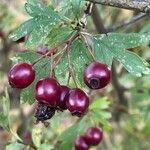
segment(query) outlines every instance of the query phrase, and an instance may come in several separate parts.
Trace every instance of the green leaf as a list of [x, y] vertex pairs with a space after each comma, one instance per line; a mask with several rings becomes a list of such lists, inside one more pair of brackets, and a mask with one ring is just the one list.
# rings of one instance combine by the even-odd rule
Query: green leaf
[[[45, 57], [36, 64], [35, 63], [34, 68], [36, 72], [36, 74], [34, 82], [28, 87], [22, 90], [21, 95], [21, 101], [25, 103], [28, 102], [29, 104], [33, 104], [35, 100], [34, 92], [35, 86], [38, 80], [40, 80], [40, 79], [48, 76], [50, 72], [50, 59], [49, 57]], [[40, 59], [38, 58], [42, 56], [34, 52], [28, 52], [26, 53], [21, 53], [17, 54], [13, 59], [12, 57], [13, 62], [17, 63], [18, 62], [26, 62], [31, 63], [38, 59]]]
[[5, 95], [2, 99], [3, 103], [3, 111], [4, 115], [9, 116], [10, 105], [10, 101], [7, 89], [5, 89]]
[[148, 74], [150, 73], [150, 69], [146, 66], [148, 66], [148, 63], [137, 55], [137, 54], [134, 53], [129, 51], [124, 51], [126, 52], [122, 52], [122, 54], [121, 54], [117, 57], [119, 60], [124, 66], [128, 71], [129, 72], [132, 74], [140, 77], [143, 74]]
[[16, 142], [13, 142], [10, 144], [6, 146], [6, 150], [23, 150], [25, 147], [26, 146], [22, 144], [15, 141]]
[[54, 28], [49, 34], [48, 38], [48, 42], [47, 42], [49, 47], [53, 47], [57, 45], [59, 43], [61, 43], [69, 39], [73, 33], [73, 29], [72, 29], [68, 27], [56, 27], [58, 28]]
[[28, 14], [33, 17], [44, 16], [48, 18], [50, 19], [48, 20], [56, 20], [60, 19], [60, 17], [57, 12], [56, 12], [52, 9], [40, 1], [38, 0], [28, 0], [26, 4], [25, 3], [25, 8]]
[[[91, 60], [87, 53], [87, 49], [85, 43], [80, 39], [75, 40], [72, 44], [71, 49], [71, 53], [70, 55], [71, 61], [75, 75], [77, 81], [80, 86], [83, 86], [84, 85], [83, 80], [83, 73], [86, 66]], [[66, 73], [68, 69], [68, 59], [66, 54], [65, 56], [62, 60], [60, 64], [56, 67], [56, 72], [55, 70], [56, 75], [59, 79], [59, 76], [61, 79], [61, 76], [66, 77]]]
[[90, 116], [93, 121], [97, 124], [102, 124], [103, 125], [103, 129], [106, 131], [110, 131], [111, 129], [111, 125], [108, 119], [112, 118], [111, 117], [111, 113], [103, 110], [104, 111], [97, 109], [95, 109], [91, 111], [91, 116]]
[[75, 124], [68, 128], [58, 137], [58, 141], [61, 141], [62, 142], [59, 147], [58, 149], [61, 150], [65, 150], [63, 149], [67, 150], [70, 150], [71, 147], [73, 147], [73, 145], [75, 138], [79, 135], [80, 135], [81, 132], [83, 132], [87, 124], [86, 125], [86, 121], [84, 117], [80, 122]]
[[41, 144], [38, 150], [53, 150], [55, 148], [51, 145], [46, 143], [42, 144]]
[[4, 113], [2, 112], [0, 112], [0, 126], [8, 131], [9, 131], [10, 127], [9, 128], [9, 123], [8, 116], [4, 115]]
[[148, 33], [144, 34], [132, 33], [127, 34], [123, 33], [111, 33], [107, 35], [98, 35], [93, 38], [93, 49], [95, 53], [96, 58], [106, 64], [110, 67], [111, 67], [112, 62], [113, 58], [114, 58], [121, 62], [128, 71], [129, 72], [134, 75], [139, 76], [140, 76], [143, 74], [149, 74], [150, 71], [148, 67], [148, 63], [138, 56], [132, 52], [127, 51], [126, 49], [135, 47], [148, 43], [150, 40], [150, 34]]
[[46, 39], [49, 33], [61, 19], [61, 18], [58, 13], [53, 10], [44, 4], [37, 0], [28, 0], [28, 1], [25, 6], [26, 10], [33, 18], [25, 22], [13, 33], [10, 36], [14, 41], [28, 34], [29, 36], [29, 37], [26, 43], [26, 47], [29, 49], [32, 49], [42, 44], [46, 44]]
[[34, 128], [32, 131], [32, 140], [35, 146], [38, 148], [40, 147], [42, 138], [42, 129], [38, 128]]
[[29, 48], [33, 48], [39, 46], [37, 45], [42, 45], [46, 44], [45, 41], [46, 43], [46, 39], [49, 33], [53, 28], [54, 27], [56, 22], [52, 21], [54, 20], [50, 20], [47, 18], [41, 18], [43, 19], [37, 18], [36, 22], [37, 24], [35, 28], [34, 28], [30, 34], [29, 38], [26, 44], [26, 47]]
[[14, 41], [15, 41], [28, 34], [32, 31], [35, 26], [35, 21], [32, 17], [32, 19], [30, 19], [21, 24], [16, 30], [16, 31], [11, 34], [10, 34], [9, 38], [10, 38]]
[[98, 98], [94, 100], [92, 104], [91, 103], [89, 110], [90, 108], [90, 114], [91, 114], [90, 116], [93, 121], [97, 124], [99, 124], [99, 123], [103, 125], [104, 130], [109, 131], [111, 128], [111, 124], [110, 126], [109, 120], [111, 117], [111, 113], [105, 110], [109, 108], [110, 103], [106, 97], [101, 97], [103, 98]]
[[93, 102], [90, 106], [91, 111], [93, 109], [105, 109], [109, 108], [110, 103], [107, 99], [106, 97], [101, 97], [103, 98], [98, 98], [95, 100]]
[[81, 7], [82, 9], [85, 4], [85, 1], [81, 0], [72, 0], [71, 2], [72, 10], [74, 14], [75, 18], [79, 19], [79, 18], [81, 14]]
[[0, 112], [0, 126], [7, 130], [8, 132], [10, 130], [9, 115], [10, 105], [10, 101], [7, 89], [5, 89], [5, 96], [2, 97], [3, 112]]

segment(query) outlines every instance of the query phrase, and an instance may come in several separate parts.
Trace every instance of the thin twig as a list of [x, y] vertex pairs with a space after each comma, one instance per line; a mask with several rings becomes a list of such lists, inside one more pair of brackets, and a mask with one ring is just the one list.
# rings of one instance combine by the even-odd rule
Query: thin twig
[[90, 45], [89, 45], [87, 40], [85, 36], [82, 34], [83, 39], [84, 37], [85, 43], [86, 45], [88, 50], [94, 61], [96, 61], [96, 59], [91, 49]]
[[73, 69], [72, 68], [70, 54], [70, 48], [68, 46], [68, 52], [67, 50], [68, 54], [68, 67], [70, 75], [72, 78], [77, 89], [78, 86], [75, 78]]
[[133, 24], [141, 20], [142, 19], [143, 19], [149, 15], [147, 14], [141, 13], [137, 15], [128, 20], [127, 20], [123, 23], [115, 27], [108, 29], [108, 32], [113, 32], [122, 28], [128, 27], [128, 26]]
[[50, 77], [53, 77], [53, 64], [54, 62], [53, 53], [51, 53], [50, 66]]
[[136, 10], [144, 13], [149, 13], [150, 15], [150, 0], [85, 0], [87, 1], [95, 3], [104, 5], [109, 6], [121, 8], [132, 10]]
[[54, 53], [56, 49], [65, 43], [69, 42], [67, 41], [60, 43], [50, 50], [45, 54], [43, 55], [32, 63], [33, 66], [41, 60], [52, 53]]
[[71, 75], [70, 70], [68, 74], [67, 86], [69, 86]]

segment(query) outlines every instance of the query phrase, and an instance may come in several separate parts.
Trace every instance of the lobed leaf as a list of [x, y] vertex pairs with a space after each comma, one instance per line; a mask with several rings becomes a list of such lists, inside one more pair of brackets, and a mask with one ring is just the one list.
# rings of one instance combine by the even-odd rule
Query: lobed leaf
[[9, 38], [10, 38], [14, 41], [16, 41], [22, 37], [23, 37], [31, 32], [34, 28], [36, 24], [35, 25], [35, 21], [33, 17], [32, 19], [30, 19], [21, 24], [16, 30], [16, 31], [11, 34], [10, 34]]
[[47, 42], [49, 47], [54, 47], [59, 43], [61, 43], [69, 39], [73, 33], [74, 32], [72, 28], [66, 27], [57, 27], [55, 28], [49, 33], [48, 38], [48, 42]]
[[146, 66], [148, 66], [148, 63], [134, 53], [126, 50], [126, 49], [135, 47], [148, 43], [150, 40], [150, 34], [148, 33], [143, 34], [133, 33], [126, 34], [124, 33], [110, 33], [112, 34], [104, 35], [98, 35], [93, 38], [93, 49], [95, 53], [96, 58], [106, 64], [110, 67], [114, 58], [121, 62], [128, 71], [129, 72], [134, 75], [139, 76], [140, 76], [143, 74], [148, 74], [150, 73], [150, 69]]
[[[87, 49], [85, 43], [80, 39], [76, 39], [72, 44], [71, 49], [71, 53], [70, 55], [71, 61], [75, 75], [77, 81], [80, 86], [83, 86], [84, 85], [83, 80], [83, 73], [86, 66], [91, 60], [88, 54], [87, 53]], [[65, 56], [60, 63], [56, 68], [56, 71], [55, 72], [57, 77], [64, 76], [66, 77], [66, 72], [68, 69], [68, 59], [66, 54]]]
[[30, 19], [22, 24], [18, 28], [15, 32], [10, 35], [10, 38], [15, 41], [26, 35], [29, 35], [26, 45], [27, 48], [34, 48], [42, 44], [46, 44], [46, 39], [49, 33], [54, 27], [61, 19], [61, 18], [59, 15], [59, 14], [49, 7], [37, 0], [28, 0], [25, 6], [25, 8], [29, 15], [33, 17], [34, 18]]

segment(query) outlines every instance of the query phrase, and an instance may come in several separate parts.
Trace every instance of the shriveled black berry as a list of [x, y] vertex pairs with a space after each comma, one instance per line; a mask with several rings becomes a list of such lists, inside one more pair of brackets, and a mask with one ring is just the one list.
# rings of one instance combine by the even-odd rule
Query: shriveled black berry
[[50, 119], [54, 116], [55, 112], [55, 108], [46, 103], [43, 103], [39, 102], [35, 113], [35, 117], [37, 118], [37, 122], [41, 121], [42, 122], [46, 121], [46, 120]]

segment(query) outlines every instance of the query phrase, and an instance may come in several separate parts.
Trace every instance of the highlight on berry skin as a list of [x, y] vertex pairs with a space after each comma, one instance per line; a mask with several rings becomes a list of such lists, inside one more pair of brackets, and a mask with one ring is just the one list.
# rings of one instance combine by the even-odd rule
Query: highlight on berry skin
[[22, 89], [27, 87], [34, 81], [35, 77], [35, 71], [32, 65], [27, 63], [18, 63], [14, 65], [10, 70], [8, 74], [8, 78], [9, 84], [12, 86], [10, 87]]
[[108, 66], [104, 64], [97, 61], [95, 61], [88, 65], [84, 72], [84, 82], [89, 88], [94, 90], [103, 88], [109, 84], [111, 77], [111, 71], [108, 67]]
[[74, 144], [75, 150], [89, 150], [90, 148], [90, 147], [99, 145], [102, 141], [103, 137], [103, 132], [101, 128], [99, 127], [91, 127], [87, 129], [84, 134], [80, 135], [77, 137], [76, 138]]
[[84, 91], [78, 88], [75, 88], [71, 90], [70, 91], [65, 97], [67, 108], [71, 113], [73, 115], [80, 117], [84, 115], [88, 109], [89, 105], [89, 98]]

